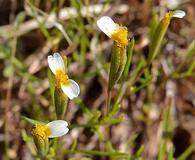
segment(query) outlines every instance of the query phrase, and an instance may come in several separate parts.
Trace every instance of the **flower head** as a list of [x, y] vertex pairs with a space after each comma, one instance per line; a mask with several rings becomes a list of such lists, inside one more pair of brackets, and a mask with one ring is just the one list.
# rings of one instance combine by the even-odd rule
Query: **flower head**
[[183, 18], [186, 14], [184, 11], [180, 10], [176, 10], [174, 11], [170, 11], [165, 14], [164, 19], [167, 19], [169, 22], [172, 17], [179, 18]]
[[53, 55], [49, 55], [48, 58], [48, 63], [49, 67], [55, 76], [55, 83], [57, 88], [61, 88], [64, 93], [71, 99], [72, 99], [78, 96], [80, 92], [80, 90], [79, 86], [74, 80], [70, 79], [69, 78], [65, 71], [65, 67], [64, 62], [62, 58], [59, 53], [54, 53]]
[[62, 136], [66, 134], [67, 132], [68, 134], [69, 129], [67, 128], [68, 124], [66, 121], [62, 120], [54, 120], [56, 121], [52, 121], [47, 124], [36, 124], [34, 128], [33, 127], [32, 132], [33, 136], [37, 138], [39, 140], [37, 141], [42, 141], [49, 138], [53, 138]]
[[162, 20], [162, 24], [166, 26], [167, 24], [168, 26], [172, 18], [183, 18], [184, 17], [186, 13], [184, 11], [180, 10], [176, 10], [174, 11], [170, 11], [166, 13]]
[[122, 46], [127, 46], [128, 42], [127, 35], [128, 35], [128, 31], [127, 27], [123, 26], [120, 25], [114, 22], [111, 18], [107, 16], [105, 16], [101, 17], [97, 22], [97, 26], [101, 29], [100, 30], [103, 32], [109, 37], [115, 41], [119, 46], [124, 45]]

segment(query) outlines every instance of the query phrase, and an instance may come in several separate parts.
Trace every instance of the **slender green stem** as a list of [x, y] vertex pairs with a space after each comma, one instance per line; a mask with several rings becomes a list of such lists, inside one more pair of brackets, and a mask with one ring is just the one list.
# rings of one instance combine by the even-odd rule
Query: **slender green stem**
[[106, 115], [108, 115], [108, 114], [111, 109], [111, 92], [113, 92], [108, 90], [107, 94], [108, 92], [107, 103], [107, 108]]
[[195, 144], [193, 144], [189, 146], [177, 159], [178, 160], [183, 160], [187, 159], [190, 154], [194, 151], [195, 151]]
[[123, 89], [124, 81], [120, 84], [120, 87], [115, 99], [114, 105], [113, 106], [117, 105], [119, 103], [120, 99], [121, 96], [123, 92], [122, 93]]
[[89, 150], [65, 150], [64, 153], [66, 154], [70, 154], [81, 153], [90, 155], [103, 156], [117, 156], [124, 157], [128, 157], [128, 155], [124, 153], [118, 152], [105, 152], [101, 151]]

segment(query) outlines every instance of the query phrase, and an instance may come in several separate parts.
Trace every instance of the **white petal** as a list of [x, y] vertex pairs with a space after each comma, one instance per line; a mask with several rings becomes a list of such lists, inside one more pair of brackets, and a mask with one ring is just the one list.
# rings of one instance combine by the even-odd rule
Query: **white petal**
[[78, 96], [80, 92], [80, 90], [79, 86], [75, 81], [70, 79], [69, 82], [70, 80], [69, 84], [65, 85], [61, 85], [61, 87], [64, 93], [71, 99], [72, 99]]
[[166, 0], [166, 4], [169, 10], [170, 8], [171, 10], [177, 8], [178, 6], [179, 5], [183, 2], [180, 0]]
[[53, 56], [56, 60], [58, 65], [58, 69], [61, 69], [65, 71], [65, 67], [63, 58], [61, 57], [59, 53], [54, 53]]
[[51, 136], [50, 134], [49, 138], [53, 138], [62, 136], [66, 134], [67, 132], [68, 134], [69, 129], [67, 128], [68, 124], [66, 121], [62, 120], [54, 120], [56, 121], [52, 121], [47, 124], [47, 126], [50, 128], [51, 132]]
[[56, 70], [56, 66], [55, 61], [52, 55], [49, 55], [48, 58], [48, 63], [49, 67], [54, 74]]
[[48, 63], [49, 67], [54, 74], [56, 73], [56, 70], [61, 70], [65, 71], [64, 61], [63, 60], [59, 53], [54, 53], [53, 56], [51, 55], [48, 56]]
[[117, 26], [119, 25], [115, 23], [111, 18], [107, 16], [105, 16], [101, 17], [98, 21], [97, 19], [97, 25], [101, 31], [105, 33], [107, 36], [111, 38], [112, 33], [116, 30], [117, 30], [119, 26]]
[[173, 16], [171, 17], [182, 18], [186, 15], [185, 11], [179, 10], [177, 10], [173, 12]]

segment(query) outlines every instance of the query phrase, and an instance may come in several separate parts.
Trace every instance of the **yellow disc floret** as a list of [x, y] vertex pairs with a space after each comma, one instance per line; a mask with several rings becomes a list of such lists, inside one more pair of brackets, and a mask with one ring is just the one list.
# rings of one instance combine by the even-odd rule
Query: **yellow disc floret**
[[167, 12], [162, 20], [163, 25], [165, 25], [169, 24], [171, 19], [173, 15], [173, 13], [174, 12], [171, 11]]
[[69, 78], [67, 74], [62, 70], [57, 70], [55, 75], [55, 79], [56, 85], [59, 89], [61, 86], [61, 84], [65, 85], [69, 83]]
[[122, 26], [118, 26], [120, 27], [115, 31], [112, 33], [111, 38], [117, 43], [121, 46], [121, 45], [125, 46], [124, 45], [126, 46], [128, 43], [127, 34], [128, 36], [128, 31], [127, 27]]
[[36, 124], [34, 128], [33, 128], [31, 133], [34, 135], [32, 136], [34, 136], [40, 141], [47, 139], [51, 134], [51, 130], [47, 125], [37, 124]]

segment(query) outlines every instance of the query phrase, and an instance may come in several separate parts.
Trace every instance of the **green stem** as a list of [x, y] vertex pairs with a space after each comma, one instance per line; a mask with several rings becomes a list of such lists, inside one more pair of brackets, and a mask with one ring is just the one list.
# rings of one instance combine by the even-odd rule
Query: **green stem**
[[107, 90], [109, 91], [106, 93], [108, 93], [107, 102], [107, 108], [106, 115], [108, 115], [110, 110], [111, 110], [111, 92], [113, 91], [109, 90], [111, 91]]
[[121, 96], [123, 92], [122, 93], [123, 89], [124, 82], [122, 82], [120, 86], [119, 90], [116, 96], [115, 101], [113, 107], [119, 103], [120, 99]]
[[101, 151], [89, 150], [73, 150], [75, 151], [71, 150], [67, 150], [63, 153], [67, 154], [71, 154], [80, 153], [91, 155], [102, 156], [115, 156], [128, 157], [128, 155], [124, 153], [118, 152], [105, 152]]

